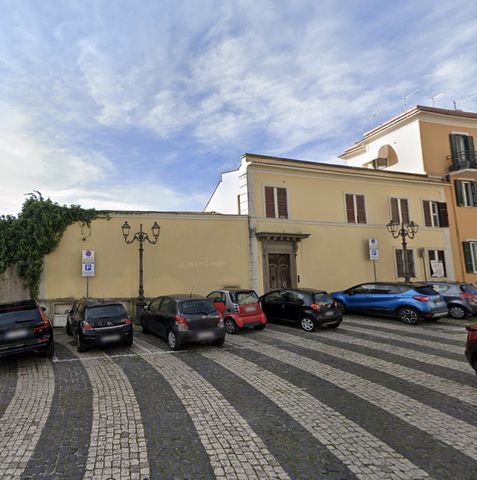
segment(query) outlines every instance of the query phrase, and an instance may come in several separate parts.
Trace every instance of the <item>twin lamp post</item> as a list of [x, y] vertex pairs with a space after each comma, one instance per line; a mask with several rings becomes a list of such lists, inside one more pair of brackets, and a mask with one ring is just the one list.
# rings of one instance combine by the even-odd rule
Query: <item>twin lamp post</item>
[[385, 226], [390, 234], [396, 239], [401, 237], [402, 249], [403, 274], [405, 282], [410, 282], [410, 273], [407, 251], [407, 244], [406, 237], [410, 239], [414, 239], [420, 226], [413, 222], [415, 221], [398, 223], [398, 222], [391, 221]]
[[140, 230], [134, 234], [131, 239], [128, 240], [131, 228], [127, 221], [121, 226], [124, 239], [127, 244], [131, 244], [136, 240], [139, 244], [139, 280], [138, 297], [136, 303], [136, 322], [140, 320], [144, 307], [146, 304], [144, 295], [143, 274], [143, 245], [145, 241], [151, 244], [156, 244], [160, 233], [160, 226], [156, 221], [151, 228], [153, 240], [150, 239], [148, 233], [142, 231], [142, 224], [140, 224]]

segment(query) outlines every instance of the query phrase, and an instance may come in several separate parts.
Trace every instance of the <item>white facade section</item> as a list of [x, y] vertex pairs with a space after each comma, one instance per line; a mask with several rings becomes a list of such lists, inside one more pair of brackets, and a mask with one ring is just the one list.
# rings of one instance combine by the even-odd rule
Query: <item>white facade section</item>
[[357, 155], [351, 158], [347, 159], [347, 166], [361, 167], [370, 162], [378, 158], [380, 149], [388, 145], [394, 150], [397, 156], [398, 162], [394, 165], [387, 167], [386, 170], [404, 172], [418, 174], [425, 174], [423, 161], [421, 140], [420, 135], [419, 121], [417, 119], [403, 126], [383, 133], [375, 138], [363, 141], [366, 147], [366, 152]]
[[208, 202], [204, 210], [206, 212], [215, 212], [225, 214], [235, 214], [248, 215], [247, 178], [247, 168], [248, 162], [243, 158], [239, 169], [228, 172], [222, 174], [222, 178]]

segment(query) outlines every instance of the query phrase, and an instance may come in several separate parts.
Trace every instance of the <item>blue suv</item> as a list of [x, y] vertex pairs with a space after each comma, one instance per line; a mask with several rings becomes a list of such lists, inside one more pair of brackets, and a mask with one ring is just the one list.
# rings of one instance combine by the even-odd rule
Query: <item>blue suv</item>
[[446, 302], [437, 292], [427, 285], [414, 285], [398, 283], [375, 282], [357, 285], [346, 290], [332, 293], [338, 308], [343, 312], [355, 312], [396, 317], [405, 323], [415, 325], [424, 319], [435, 320], [448, 314]]

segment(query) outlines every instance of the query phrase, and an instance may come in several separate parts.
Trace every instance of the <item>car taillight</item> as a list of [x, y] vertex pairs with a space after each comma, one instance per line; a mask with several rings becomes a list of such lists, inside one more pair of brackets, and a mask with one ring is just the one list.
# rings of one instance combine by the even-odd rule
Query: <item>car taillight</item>
[[414, 299], [419, 301], [422, 302], [428, 302], [432, 299], [431, 298], [426, 296], [421, 296], [417, 295], [413, 297]]
[[234, 304], [234, 310], [237, 314], [238, 313], [240, 312], [240, 308], [238, 304]]
[[86, 321], [82, 321], [81, 325], [84, 331], [85, 330], [93, 330], [93, 328], [91, 324], [88, 321], [84, 320]]
[[132, 319], [128, 318], [126, 318], [123, 323], [124, 323], [125, 326], [132, 325], [133, 323]]
[[42, 324], [35, 327], [33, 327], [34, 332], [40, 332], [46, 330], [50, 328], [50, 323], [47, 317], [43, 315], [42, 314], [42, 319], [43, 323]]
[[189, 325], [187, 319], [184, 317], [178, 314], [177, 314], [175, 318], [175, 322], [179, 329], [180, 330], [187, 330]]
[[311, 309], [316, 311], [320, 310], [320, 306], [317, 304], [314, 303], [310, 305], [310, 307]]
[[474, 298], [474, 296], [470, 293], [464, 292], [466, 293], [461, 293], [460, 295], [461, 299], [466, 300], [470, 300]]

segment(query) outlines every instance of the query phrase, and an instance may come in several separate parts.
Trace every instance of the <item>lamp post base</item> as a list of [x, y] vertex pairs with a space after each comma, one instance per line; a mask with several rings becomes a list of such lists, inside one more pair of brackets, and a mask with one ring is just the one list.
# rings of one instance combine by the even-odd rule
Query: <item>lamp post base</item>
[[135, 320], [136, 324], [139, 324], [144, 308], [147, 304], [144, 299], [138, 299], [136, 302], [136, 318]]

